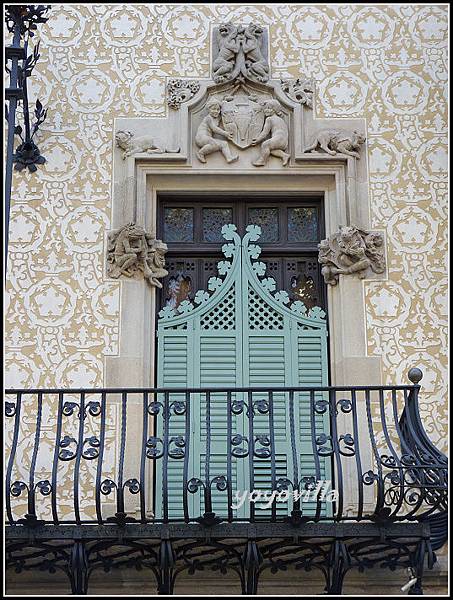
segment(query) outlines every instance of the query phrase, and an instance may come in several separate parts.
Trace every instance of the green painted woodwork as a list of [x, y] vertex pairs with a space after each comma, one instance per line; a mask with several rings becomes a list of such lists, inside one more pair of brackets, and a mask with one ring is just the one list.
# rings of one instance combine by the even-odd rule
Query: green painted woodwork
[[[289, 304], [288, 294], [283, 291], [275, 292], [275, 280], [265, 276], [266, 266], [258, 260], [261, 250], [256, 243], [262, 230], [256, 225], [249, 225], [245, 236], [241, 240], [233, 224], [222, 227], [222, 233], [227, 242], [222, 249], [226, 259], [218, 264], [219, 277], [210, 278], [207, 291], [198, 291], [193, 304], [186, 300], [175, 310], [166, 306], [158, 315], [158, 386], [166, 388], [283, 387], [328, 384], [327, 361], [327, 333], [325, 315], [321, 308], [315, 307], [308, 311], [303, 303], [298, 301]], [[308, 393], [294, 393], [295, 453], [291, 446], [289, 396], [287, 392], [274, 392], [274, 421], [275, 425], [276, 479], [283, 478], [293, 479], [293, 456], [297, 457], [298, 478], [315, 475]], [[211, 447], [210, 478], [226, 474], [227, 438], [227, 407], [225, 394], [211, 392]], [[194, 394], [191, 398], [191, 426], [188, 480], [195, 476], [204, 481], [204, 463], [206, 448], [206, 400]], [[253, 463], [248, 458], [233, 458], [232, 490], [271, 489], [271, 459], [253, 457]], [[182, 518], [183, 460], [169, 458], [168, 465], [169, 518]], [[225, 491], [218, 491], [213, 486], [213, 510], [222, 516], [227, 516], [227, 496]], [[189, 496], [190, 517], [195, 517], [204, 512], [203, 494], [201, 490]], [[232, 433], [248, 436], [249, 420], [244, 414], [233, 416]], [[257, 413], [254, 418], [254, 434], [269, 434], [269, 416]], [[172, 415], [170, 422], [170, 435], [181, 435], [184, 431], [185, 417]], [[316, 433], [327, 432], [326, 415], [316, 415]], [[162, 458], [157, 463], [156, 484], [158, 492], [163, 488]], [[330, 468], [326, 459], [321, 459], [321, 476], [330, 480]], [[284, 514], [293, 506], [291, 501], [287, 504], [279, 503], [277, 514]], [[162, 497], [157, 493], [156, 516], [162, 517]], [[250, 509], [247, 503], [235, 516], [247, 518]], [[256, 509], [256, 518], [266, 517], [270, 512]], [[248, 401], [247, 394], [236, 394], [233, 398]], [[267, 396], [254, 392], [252, 400], [259, 400]], [[314, 510], [314, 505], [304, 504], [303, 511]], [[162, 434], [162, 423], [158, 420], [158, 437]]]

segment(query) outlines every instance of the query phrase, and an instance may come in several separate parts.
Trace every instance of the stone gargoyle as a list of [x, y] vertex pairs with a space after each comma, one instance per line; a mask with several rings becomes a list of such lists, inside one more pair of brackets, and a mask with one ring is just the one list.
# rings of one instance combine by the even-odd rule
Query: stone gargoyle
[[165, 260], [164, 256], [167, 251], [167, 245], [160, 240], [155, 239], [142, 228], [134, 223], [128, 223], [118, 230], [109, 233], [107, 249], [107, 275], [116, 279], [123, 275], [127, 277], [138, 277], [141, 273], [150, 285], [161, 288], [163, 284], [158, 280], [169, 274], [165, 267]]
[[338, 283], [340, 274], [356, 274], [361, 279], [365, 278], [370, 271], [381, 275], [385, 270], [384, 238], [380, 232], [368, 232], [353, 226], [342, 226], [338, 232], [321, 241], [318, 246], [319, 252], [318, 261], [322, 266], [321, 272], [327, 284], [334, 285]]

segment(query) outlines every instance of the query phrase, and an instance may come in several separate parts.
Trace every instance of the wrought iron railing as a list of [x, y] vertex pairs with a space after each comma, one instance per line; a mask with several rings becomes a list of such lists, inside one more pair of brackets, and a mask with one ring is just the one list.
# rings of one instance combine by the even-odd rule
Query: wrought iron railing
[[[140, 523], [197, 522], [208, 525], [224, 522], [288, 522], [295, 525], [306, 522], [372, 521], [378, 523], [421, 520], [442, 517], [447, 503], [446, 458], [430, 442], [421, 423], [418, 407], [420, 370], [410, 370], [411, 385], [337, 387], [169, 389], [15, 389], [6, 391], [7, 452], [6, 489], [7, 523], [11, 525]], [[233, 510], [237, 492], [254, 492], [255, 496], [246, 496], [245, 513]], [[284, 444], [278, 416], [282, 407], [288, 412], [284, 425]], [[192, 444], [193, 425], [203, 430], [196, 448]], [[247, 489], [237, 490], [238, 472], [244, 473]], [[319, 484], [328, 477], [333, 494], [326, 498], [326, 485]], [[261, 486], [265, 498], [255, 502]], [[195, 400], [202, 411], [192, 412]], [[298, 412], [303, 403], [305, 413]]]

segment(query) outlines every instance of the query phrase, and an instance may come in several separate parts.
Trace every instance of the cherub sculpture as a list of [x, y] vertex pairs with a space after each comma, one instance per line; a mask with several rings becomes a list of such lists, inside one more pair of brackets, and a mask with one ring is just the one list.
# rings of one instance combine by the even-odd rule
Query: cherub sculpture
[[230, 163], [238, 160], [239, 156], [231, 152], [228, 142], [214, 137], [215, 134], [223, 136], [231, 140], [234, 134], [226, 131], [219, 126], [221, 110], [221, 102], [217, 100], [212, 100], [207, 103], [206, 107], [208, 111], [208, 115], [201, 122], [197, 130], [195, 138], [195, 142], [199, 149], [196, 153], [197, 158], [203, 163], [206, 163], [206, 156], [215, 152], [220, 151], [228, 163]]
[[289, 139], [287, 124], [282, 117], [282, 112], [280, 103], [276, 100], [269, 100], [264, 103], [264, 113], [266, 118], [262, 132], [252, 141], [252, 145], [256, 145], [262, 142], [260, 150], [260, 155], [252, 164], [256, 166], [264, 166], [267, 162], [270, 155], [272, 155], [282, 159], [283, 166], [287, 166], [290, 156], [286, 151], [288, 147]]

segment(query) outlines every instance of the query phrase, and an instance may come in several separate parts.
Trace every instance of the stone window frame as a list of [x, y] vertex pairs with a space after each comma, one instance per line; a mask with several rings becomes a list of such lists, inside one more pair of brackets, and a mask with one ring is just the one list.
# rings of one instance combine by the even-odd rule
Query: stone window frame
[[[341, 226], [353, 224], [365, 230], [371, 229], [367, 156], [364, 150], [360, 170], [354, 157], [297, 154], [291, 167], [261, 170], [250, 168], [213, 165], [194, 166], [187, 154], [171, 158], [164, 155], [149, 158], [142, 154], [119, 160], [118, 153], [114, 153], [111, 229], [115, 230], [132, 221], [141, 226], [152, 235], [156, 235], [158, 194], [205, 193], [209, 191], [236, 193], [299, 195], [304, 192], [324, 194], [325, 237], [335, 234]], [[329, 318], [329, 362], [330, 384], [336, 386], [382, 385], [382, 361], [379, 355], [369, 356], [367, 352], [367, 334], [365, 300], [365, 282], [387, 279], [387, 271], [379, 275], [370, 274], [365, 280], [349, 275], [340, 275], [338, 285], [328, 286], [327, 303]], [[104, 358], [104, 387], [152, 387], [155, 383], [154, 373], [156, 340], [156, 290], [144, 281], [123, 278], [120, 282], [119, 354]], [[348, 497], [352, 511], [355, 504], [354, 477], [344, 477], [344, 511], [348, 513]], [[358, 120], [340, 119], [343, 128], [356, 127]], [[372, 490], [365, 490], [364, 505], [373, 504]], [[359, 441], [363, 453], [372, 452], [364, 438]], [[358, 406], [359, 418], [366, 419], [365, 406]], [[127, 509], [135, 512], [132, 498]], [[128, 453], [126, 464], [131, 460], [133, 453]], [[385, 231], [380, 230], [384, 237], [385, 246]]]
[[[159, 193], [205, 193], [209, 191], [236, 193], [267, 193], [287, 195], [312, 192], [324, 194], [326, 237], [336, 232], [340, 226], [352, 222], [366, 229], [370, 227], [368, 194], [363, 194], [363, 186], [355, 178], [355, 159], [322, 161], [306, 160], [288, 170], [270, 170], [258, 173], [252, 169], [189, 168], [168, 163], [155, 165], [143, 159], [131, 157], [127, 161], [125, 181], [114, 184], [112, 210], [112, 230], [130, 221], [134, 221], [152, 234], [156, 234], [157, 200]], [[367, 355], [367, 337], [364, 286], [366, 282], [385, 279], [384, 273], [361, 280], [353, 276], [341, 276], [338, 286], [328, 286], [327, 298], [329, 315], [330, 376], [332, 385], [382, 385], [381, 357]], [[155, 310], [155, 290], [143, 281], [121, 279], [120, 299], [120, 339], [118, 356], [105, 357], [105, 385], [109, 387], [150, 386], [154, 385]]]

